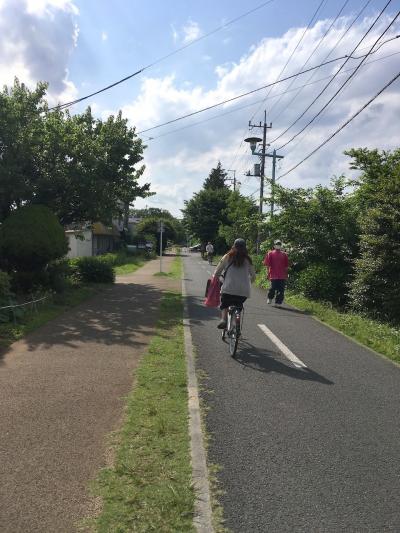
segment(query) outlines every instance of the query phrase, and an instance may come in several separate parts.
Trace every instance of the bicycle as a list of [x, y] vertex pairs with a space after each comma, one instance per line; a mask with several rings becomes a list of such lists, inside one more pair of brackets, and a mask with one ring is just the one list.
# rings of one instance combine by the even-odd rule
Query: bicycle
[[244, 309], [236, 306], [230, 306], [228, 309], [227, 326], [222, 332], [222, 338], [223, 342], [227, 336], [229, 344], [229, 350], [232, 357], [234, 357], [236, 353], [238, 345], [239, 340], [241, 335], [242, 325], [242, 321], [241, 314]]

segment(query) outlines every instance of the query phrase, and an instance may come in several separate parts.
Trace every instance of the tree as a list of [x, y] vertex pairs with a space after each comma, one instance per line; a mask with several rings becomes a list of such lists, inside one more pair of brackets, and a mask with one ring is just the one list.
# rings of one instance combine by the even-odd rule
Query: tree
[[160, 220], [170, 220], [175, 232], [175, 237], [172, 239], [175, 243], [180, 244], [185, 243], [186, 237], [185, 229], [183, 225], [182, 220], [178, 219], [171, 214], [168, 210], [159, 208], [150, 207], [143, 209], [131, 209], [131, 214], [139, 218], [144, 219], [150, 218]]
[[44, 141], [41, 150], [40, 167], [41, 171], [35, 201], [52, 206], [63, 224], [85, 221], [101, 221], [109, 224], [112, 219], [121, 216], [125, 206], [133, 203], [137, 197], [145, 197], [149, 192], [150, 184], [139, 185], [138, 180], [143, 173], [145, 166], [135, 167], [142, 159], [143, 148], [142, 141], [135, 136], [134, 129], [128, 127], [127, 120], [122, 118], [121, 111], [115, 116], [110, 116], [106, 121], [95, 120], [89, 107], [83, 114], [71, 116], [67, 113], [56, 112], [49, 114], [46, 120]]
[[144, 170], [144, 165], [138, 166], [142, 160], [144, 147], [141, 140], [136, 136], [134, 128], [130, 128], [120, 112], [104, 121], [94, 118], [89, 107], [84, 113], [71, 116], [68, 111], [49, 111], [45, 99], [46, 84], [38, 84], [36, 91], [31, 91], [16, 80], [12, 89], [5, 88], [0, 96], [0, 223], [12, 211], [25, 204], [38, 204], [50, 206], [63, 224], [100, 221], [110, 223], [112, 218], [121, 215], [125, 205], [132, 204], [137, 197], [146, 197], [149, 193], [149, 184], [139, 185], [138, 181]]
[[[314, 271], [321, 271], [322, 266], [328, 278], [332, 269], [335, 271], [335, 283], [330, 284], [331, 301], [344, 303], [347, 292], [347, 288], [352, 272], [354, 260], [358, 253], [358, 208], [353, 194], [344, 194], [348, 182], [342, 177], [334, 180], [331, 187], [318, 186], [313, 189], [286, 189], [280, 186], [276, 186], [275, 191], [277, 203], [280, 210], [267, 224], [267, 231], [271, 237], [267, 246], [271, 246], [274, 239], [279, 238], [283, 240], [289, 251], [294, 275], [307, 268], [318, 267], [307, 274], [307, 283], [311, 280], [317, 280]], [[321, 294], [328, 294], [323, 289]]]
[[14, 283], [16, 289], [26, 291], [37, 285], [47, 285], [49, 273], [45, 271], [49, 263], [64, 256], [68, 250], [68, 246], [64, 231], [57, 218], [47, 207], [38, 205], [24, 206], [14, 211], [0, 226], [0, 267], [12, 274]]
[[219, 161], [217, 167], [212, 169], [208, 177], [204, 182], [203, 187], [199, 192], [194, 194], [193, 198], [189, 201], [185, 201], [185, 207], [182, 211], [184, 216], [183, 219], [183, 224], [188, 233], [196, 237], [203, 243], [212, 241], [217, 251], [224, 251], [226, 248], [226, 242], [224, 237], [219, 234], [219, 230], [220, 226], [229, 224], [226, 211], [231, 192], [225, 184], [226, 173], [222, 168]]
[[226, 189], [227, 187], [225, 183], [225, 178], [226, 180], [227, 175], [225, 171], [222, 167], [219, 161], [217, 167], [212, 169], [208, 177], [204, 182], [203, 187], [205, 189], [213, 190]]
[[148, 207], [144, 209], [131, 209], [130, 212], [133, 216], [140, 218], [145, 218], [154, 217], [173, 219], [174, 217], [173, 216], [168, 210], [164, 209], [151, 207]]
[[223, 251], [226, 247], [226, 243], [224, 238], [219, 236], [219, 229], [221, 225], [226, 225], [229, 223], [226, 212], [230, 192], [228, 188], [212, 189], [203, 189], [199, 192], [194, 194], [193, 198], [189, 201], [185, 201], [185, 208], [182, 210], [184, 215], [184, 225], [189, 233], [197, 237], [203, 243], [211, 241], [215, 244], [218, 251]]
[[167, 246], [167, 241], [174, 241], [176, 238], [176, 231], [172, 220], [167, 218], [161, 219], [155, 217], [150, 217], [142, 220], [138, 225], [137, 231], [139, 236], [143, 236], [150, 235], [156, 239], [157, 245], [157, 252], [159, 251], [160, 245], [160, 235], [159, 228], [160, 220], [164, 223], [163, 244], [163, 251]]
[[399, 323], [400, 319], [400, 163], [400, 149], [390, 152], [362, 149], [354, 149], [346, 152], [352, 159], [351, 168], [362, 170], [361, 175], [353, 182], [357, 189], [355, 194], [360, 207], [360, 223], [361, 227], [360, 248], [360, 257], [355, 260], [355, 275], [351, 286], [350, 295], [353, 306], [358, 310]]
[[254, 251], [256, 242], [259, 218], [259, 214], [258, 207], [253, 199], [241, 195], [239, 191], [235, 191], [230, 194], [227, 201], [227, 206], [225, 212], [227, 219], [227, 224], [219, 226], [219, 236], [224, 238], [228, 245], [233, 243], [235, 239], [240, 237], [245, 239], [249, 250]]
[[43, 114], [47, 109], [47, 105], [44, 99], [47, 85], [43, 83], [39, 83], [34, 91], [30, 90], [16, 79], [11, 90], [6, 87], [0, 93], [0, 223], [10, 215], [12, 210], [19, 207], [25, 203], [32, 201], [34, 194], [33, 184], [38, 179], [39, 171], [37, 160], [40, 145], [42, 141], [44, 121]]

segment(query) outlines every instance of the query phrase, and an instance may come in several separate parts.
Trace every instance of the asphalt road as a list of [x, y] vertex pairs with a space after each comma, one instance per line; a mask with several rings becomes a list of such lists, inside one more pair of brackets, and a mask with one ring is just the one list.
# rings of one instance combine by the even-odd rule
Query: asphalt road
[[[203, 307], [204, 289], [210, 267], [197, 253], [185, 258], [185, 277], [193, 339], [197, 352], [198, 370], [205, 374], [203, 398], [209, 408], [206, 418], [206, 426], [210, 436], [209, 461], [222, 466], [218, 478], [224, 493], [221, 499], [227, 526], [235, 533], [324, 532], [400, 532], [400, 368], [360, 346], [302, 313], [287, 307], [278, 308], [267, 306], [265, 292], [253, 287], [252, 298], [246, 302], [243, 334], [236, 360], [230, 357], [227, 345], [223, 343], [217, 329], [218, 311]], [[290, 362], [258, 325], [265, 325], [304, 364]]]

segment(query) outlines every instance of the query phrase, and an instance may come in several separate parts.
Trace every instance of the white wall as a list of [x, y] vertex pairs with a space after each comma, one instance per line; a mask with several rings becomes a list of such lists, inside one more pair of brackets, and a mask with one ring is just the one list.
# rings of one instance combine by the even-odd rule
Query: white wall
[[[82, 257], [87, 256], [92, 256], [92, 234], [91, 230], [80, 231], [82, 232], [74, 231], [67, 231], [66, 234], [68, 241], [69, 247], [69, 251], [67, 255], [68, 258]], [[76, 235], [83, 236], [83, 240], [76, 237]]]

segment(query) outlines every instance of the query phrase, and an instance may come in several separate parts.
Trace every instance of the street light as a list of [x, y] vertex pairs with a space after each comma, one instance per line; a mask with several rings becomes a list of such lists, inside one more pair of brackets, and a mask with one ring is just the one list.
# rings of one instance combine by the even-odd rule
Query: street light
[[254, 154], [258, 143], [264, 140], [258, 137], [249, 137], [245, 139], [244, 140], [244, 141], [250, 143], [250, 147], [252, 152], [252, 154]]

